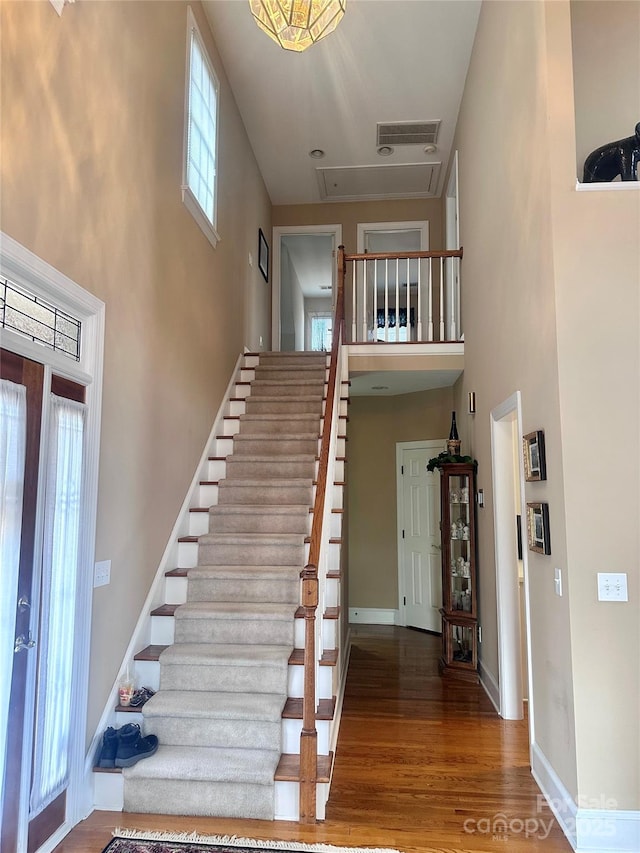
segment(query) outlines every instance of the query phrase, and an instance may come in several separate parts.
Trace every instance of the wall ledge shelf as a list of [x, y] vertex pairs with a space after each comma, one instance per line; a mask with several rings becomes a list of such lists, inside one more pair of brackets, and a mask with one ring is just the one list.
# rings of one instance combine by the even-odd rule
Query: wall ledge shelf
[[576, 192], [592, 192], [596, 191], [605, 192], [615, 192], [636, 191], [640, 190], [640, 181], [621, 181], [605, 182], [583, 183], [576, 181]]

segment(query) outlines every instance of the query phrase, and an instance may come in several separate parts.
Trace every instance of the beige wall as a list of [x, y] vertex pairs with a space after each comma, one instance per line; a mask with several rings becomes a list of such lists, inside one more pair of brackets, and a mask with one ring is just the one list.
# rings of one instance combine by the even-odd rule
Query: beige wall
[[462, 443], [478, 461], [478, 485], [485, 492], [485, 508], [478, 515], [479, 568], [479, 607], [483, 636], [480, 652], [483, 667], [499, 682], [490, 425], [490, 411], [517, 391], [522, 392], [523, 430], [545, 429], [549, 477], [545, 483], [527, 484], [526, 499], [549, 502], [552, 557], [529, 553], [532, 668], [534, 683], [536, 741], [571, 794], [577, 794], [569, 598], [572, 580], [565, 584], [565, 597], [554, 596], [553, 567], [567, 568], [558, 378], [548, 133], [546, 117], [547, 81], [544, 29], [544, 4], [535, 2], [483, 3], [455, 139], [459, 154], [461, 242], [465, 250], [463, 281], [465, 325], [465, 373], [456, 386], [456, 409], [465, 411], [467, 390], [476, 391], [477, 415], [459, 420]]
[[396, 609], [398, 605], [396, 458], [396, 443], [401, 442], [446, 438], [449, 433], [452, 405], [452, 389], [444, 389], [396, 396], [372, 397], [352, 397], [349, 412], [348, 435], [349, 607]]
[[443, 245], [442, 216], [440, 201], [436, 199], [412, 199], [410, 200], [391, 200], [367, 202], [329, 203], [303, 205], [273, 206], [273, 226], [296, 226], [342, 224], [342, 240], [347, 253], [355, 253], [357, 249], [357, 223], [416, 221], [429, 220], [429, 248], [433, 250], [441, 249]]
[[635, 126], [640, 120], [640, 3], [635, 0], [574, 0], [570, 3], [575, 104], [577, 175], [582, 180], [584, 160], [592, 150], [615, 140], [633, 135]]
[[[555, 71], [548, 102], [552, 179], [553, 260], [556, 284], [556, 310], [566, 518], [579, 793], [591, 802], [609, 796], [620, 809], [640, 810], [640, 665], [630, 649], [640, 649], [640, 532], [640, 460], [638, 444], [640, 433], [640, 184], [631, 191], [574, 192], [572, 186], [575, 139], [573, 113], [565, 108], [572, 94], [572, 69], [567, 48], [571, 35], [568, 4], [549, 3], [546, 12], [548, 63]], [[629, 603], [623, 604], [597, 602], [597, 573], [603, 571], [628, 573]], [[638, 40], [627, 55], [628, 65], [638, 57]], [[640, 5], [629, 3], [630, 18]]]
[[270, 294], [257, 268], [247, 266], [248, 251], [256, 255], [258, 227], [270, 234], [272, 209], [200, 5], [192, 4], [221, 81], [218, 230], [222, 239], [214, 251], [181, 202], [187, 6], [180, 2], [82, 2], [66, 7], [61, 19], [47, 1], [2, 3], [2, 192], [1, 229], [107, 303], [96, 560], [111, 560], [111, 584], [94, 592], [89, 733], [95, 727], [200, 456], [233, 367], [244, 345], [257, 349], [260, 335], [269, 343]]
[[[638, 721], [640, 713], [637, 655], [629, 650], [638, 648], [638, 533], [640, 472], [636, 437], [640, 434], [638, 389], [640, 192], [575, 191], [576, 148], [569, 2], [487, 2], [483, 5], [455, 141], [460, 153], [460, 223], [465, 255], [465, 374], [454, 390], [458, 409], [471, 389], [477, 393], [477, 415], [462, 421], [462, 437], [479, 461], [479, 486], [485, 490], [486, 511], [479, 514], [481, 645], [482, 664], [498, 679], [489, 411], [516, 390], [522, 392], [523, 430], [545, 429], [548, 481], [525, 484], [526, 499], [549, 502], [552, 556], [528, 553], [535, 742], [572, 796], [592, 807], [640, 808]], [[626, 604], [597, 603], [596, 573], [603, 570], [628, 572], [630, 601]], [[553, 569], [563, 570], [564, 595], [553, 594]], [[487, 198], [491, 198], [491, 218], [486, 216]], [[622, 480], [626, 499], [619, 500]]]

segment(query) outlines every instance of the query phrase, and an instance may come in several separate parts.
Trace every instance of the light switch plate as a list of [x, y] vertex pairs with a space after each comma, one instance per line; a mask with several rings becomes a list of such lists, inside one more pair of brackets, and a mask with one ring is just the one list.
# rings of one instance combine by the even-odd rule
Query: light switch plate
[[111, 560], [96, 562], [94, 572], [94, 588], [110, 584], [110, 576]]
[[628, 601], [627, 577], [627, 573], [597, 573], [598, 585], [598, 601], [611, 601], [624, 602]]
[[554, 570], [554, 576], [555, 594], [560, 597], [562, 596], [562, 573], [561, 569], [556, 567]]

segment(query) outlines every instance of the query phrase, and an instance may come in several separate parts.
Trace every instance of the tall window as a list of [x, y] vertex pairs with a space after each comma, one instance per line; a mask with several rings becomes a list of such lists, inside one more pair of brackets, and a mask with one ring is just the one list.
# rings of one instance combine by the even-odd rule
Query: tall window
[[215, 247], [219, 238], [216, 229], [217, 185], [217, 139], [219, 84], [208, 56], [193, 13], [189, 8], [188, 14], [186, 111], [185, 115], [185, 140], [183, 182], [183, 201], [211, 243]]

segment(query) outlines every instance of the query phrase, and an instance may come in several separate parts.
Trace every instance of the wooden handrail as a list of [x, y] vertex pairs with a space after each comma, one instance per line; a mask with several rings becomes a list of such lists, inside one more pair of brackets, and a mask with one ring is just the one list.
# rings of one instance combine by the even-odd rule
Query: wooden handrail
[[302, 587], [302, 607], [304, 611], [305, 628], [303, 719], [300, 741], [300, 786], [299, 819], [301, 823], [316, 823], [317, 733], [315, 722], [315, 671], [316, 667], [315, 636], [316, 612], [319, 599], [318, 568], [319, 564], [333, 419], [333, 412], [337, 383], [338, 358], [342, 338], [344, 318], [344, 293], [345, 259], [344, 246], [338, 248], [338, 277], [327, 395], [325, 407], [318, 473], [311, 534], [308, 563], [301, 573]]
[[398, 252], [376, 253], [366, 253], [344, 254], [344, 262], [364, 260], [386, 260], [425, 259], [432, 258], [436, 259], [445, 258], [463, 257], [463, 248], [456, 250]]

